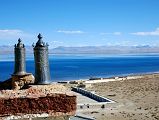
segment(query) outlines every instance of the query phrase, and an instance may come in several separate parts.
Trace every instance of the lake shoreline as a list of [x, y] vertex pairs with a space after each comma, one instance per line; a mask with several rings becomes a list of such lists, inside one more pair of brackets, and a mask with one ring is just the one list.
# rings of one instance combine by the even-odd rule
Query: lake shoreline
[[75, 81], [78, 82], [82, 81], [85, 82], [89, 81], [90, 82], [96, 81], [97, 82], [102, 82], [109, 81], [113, 80], [111, 81], [119, 80], [123, 80], [132, 79], [141, 78], [147, 76], [155, 75], [159, 75], [159, 71], [155, 72], [141, 73], [132, 74], [122, 75], [116, 75], [109, 77], [91, 77], [88, 79], [84, 79], [80, 78], [82, 79], [77, 79], [65, 80], [57, 81], [57, 83], [67, 83]]
[[[159, 72], [159, 56], [143, 56], [145, 55], [137, 56], [118, 56], [92, 55], [50, 55], [49, 58], [50, 74], [52, 79], [51, 80], [55, 82], [59, 81], [78, 80], [82, 79], [99, 78], [105, 78], [119, 76], [135, 75], [140, 74], [154, 73]], [[10, 61], [12, 58], [12, 60], [15, 58], [12, 56], [6, 56], [0, 55], [2, 56], [0, 60], [0, 66], [4, 69], [0, 69], [0, 81], [5, 81], [3, 80], [8, 79], [13, 72], [14, 70], [14, 61]], [[30, 73], [34, 74], [35, 70], [35, 65], [34, 61], [33, 56], [26, 56], [26, 71]], [[2, 62], [3, 58], [4, 59], [8, 60]]]

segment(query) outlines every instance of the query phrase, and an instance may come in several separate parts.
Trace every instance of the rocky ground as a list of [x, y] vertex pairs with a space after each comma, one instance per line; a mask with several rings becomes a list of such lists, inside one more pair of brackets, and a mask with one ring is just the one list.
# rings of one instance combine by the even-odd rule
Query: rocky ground
[[92, 110], [83, 112], [82, 113], [96, 118], [98, 120], [159, 120], [159, 74], [153, 74], [151, 75], [146, 75], [142, 78], [140, 78], [129, 80], [113, 81], [102, 83], [96, 83], [87, 88], [87, 90], [94, 91], [98, 94], [113, 100], [117, 102], [116, 103], [107, 105], [105, 108], [97, 109]]
[[62, 85], [58, 84], [52, 84], [50, 85], [30, 85], [27, 89], [19, 90], [0, 90], [0, 98], [11, 98], [18, 97], [16, 98], [21, 97], [30, 97], [34, 96], [32, 97], [46, 96], [47, 94], [56, 93], [69, 93], [69, 89], [68, 89]]

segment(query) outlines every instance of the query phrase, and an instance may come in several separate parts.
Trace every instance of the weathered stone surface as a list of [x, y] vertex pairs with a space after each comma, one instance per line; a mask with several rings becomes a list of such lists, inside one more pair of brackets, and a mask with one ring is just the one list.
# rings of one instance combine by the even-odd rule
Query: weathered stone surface
[[17, 90], [18, 90], [22, 88], [26, 85], [33, 84], [35, 80], [33, 75], [31, 74], [26, 74], [24, 75], [12, 75], [12, 89]]
[[0, 90], [0, 116], [13, 115], [18, 115], [35, 114], [39, 114], [46, 113], [50, 115], [48, 116], [57, 116], [70, 115], [74, 115], [76, 110], [76, 96], [70, 93], [64, 86], [56, 84], [52, 84], [54, 85], [34, 85], [29, 87], [28, 89], [20, 90], [14, 91], [16, 90]]
[[48, 113], [53, 116], [55, 115], [55, 116], [63, 113], [67, 113], [71, 115], [72, 115], [75, 113], [76, 107], [76, 96], [71, 96], [64, 94], [51, 94], [53, 95], [48, 95], [44, 97], [30, 97], [20, 98], [16, 98], [16, 95], [14, 98], [4, 99], [0, 99], [0, 115], [16, 115], [21, 113], [26, 114], [35, 114], [44, 113]]

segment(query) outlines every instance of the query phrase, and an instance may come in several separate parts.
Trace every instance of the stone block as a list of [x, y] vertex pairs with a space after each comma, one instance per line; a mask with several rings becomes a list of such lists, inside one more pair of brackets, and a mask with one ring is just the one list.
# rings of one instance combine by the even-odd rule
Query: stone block
[[25, 85], [34, 84], [35, 80], [34, 76], [31, 74], [26, 74], [24, 75], [12, 75], [12, 89], [17, 90], [18, 90], [24, 87]]

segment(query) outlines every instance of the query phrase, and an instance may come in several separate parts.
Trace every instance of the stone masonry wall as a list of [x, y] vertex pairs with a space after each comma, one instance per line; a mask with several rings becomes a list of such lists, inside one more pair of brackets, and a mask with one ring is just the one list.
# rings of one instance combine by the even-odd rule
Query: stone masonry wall
[[74, 115], [76, 110], [76, 105], [77, 105], [76, 101], [76, 97], [69, 89], [64, 86], [60, 84], [50, 84], [48, 85], [32, 85], [28, 86], [28, 88], [20, 90], [0, 90], [0, 119], [2, 117], [14, 115], [16, 116], [33, 115], [33, 114], [36, 115], [44, 113], [47, 113], [49, 117], [50, 116], [61, 116]]
[[16, 98], [16, 97], [5, 99], [7, 98], [0, 98], [0, 116], [9, 115], [30, 114], [34, 114], [47, 113], [51, 115], [52, 116], [57, 116], [66, 114], [67, 115], [74, 115], [76, 110], [76, 96], [72, 95], [60, 94], [56, 94], [56, 93], [54, 94], [49, 94], [46, 96], [36, 97], [32, 96], [23, 98]]

